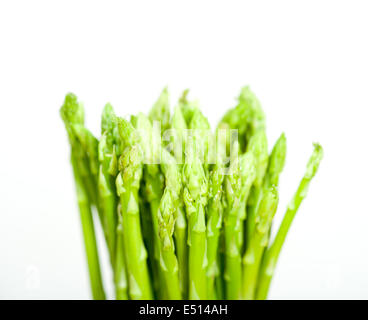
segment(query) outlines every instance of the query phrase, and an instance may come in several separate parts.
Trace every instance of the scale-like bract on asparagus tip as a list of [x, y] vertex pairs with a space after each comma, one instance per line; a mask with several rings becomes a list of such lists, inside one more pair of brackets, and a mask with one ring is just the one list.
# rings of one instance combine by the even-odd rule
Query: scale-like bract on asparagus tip
[[175, 210], [175, 209], [172, 195], [170, 191], [166, 188], [160, 202], [159, 218], [160, 226], [165, 229], [167, 233], [171, 236], [172, 236], [174, 228], [175, 216], [174, 218]]
[[153, 106], [149, 113], [149, 118], [151, 122], [158, 121], [161, 123], [162, 128], [161, 129], [163, 133], [170, 125], [170, 112], [169, 95], [167, 87], [165, 87], [159, 97], [155, 104]]
[[277, 173], [281, 172], [283, 168], [285, 163], [286, 153], [286, 138], [284, 133], [282, 133], [282, 134], [276, 142], [275, 145], [272, 150], [269, 161], [269, 167], [271, 172], [273, 173]]
[[101, 121], [101, 133], [107, 132], [112, 133], [116, 124], [116, 116], [112, 106], [110, 103], [107, 103], [104, 107], [102, 114]]
[[259, 206], [258, 211], [257, 219], [258, 221], [257, 226], [257, 230], [262, 233], [267, 233], [268, 231], [277, 208], [278, 202], [278, 194], [276, 186], [272, 186], [264, 190], [262, 199]]
[[[139, 137], [139, 143], [146, 163], [153, 163], [153, 150], [158, 149], [153, 147], [154, 142], [153, 137], [152, 125], [148, 117], [142, 113], [138, 113], [135, 117], [132, 116], [131, 121], [136, 130], [136, 133]], [[146, 169], [154, 171], [151, 173], [157, 173], [157, 166], [150, 166]]]
[[172, 196], [177, 203], [182, 189], [182, 175], [179, 167], [174, 158], [166, 149], [162, 149], [162, 162], [161, 167], [164, 174], [165, 175], [166, 189], [171, 192]]
[[251, 138], [247, 147], [247, 151], [251, 151], [255, 157], [257, 174], [256, 173], [255, 185], [260, 186], [266, 171], [268, 162], [268, 147], [266, 134], [264, 130], [258, 130]]
[[187, 128], [185, 120], [183, 116], [181, 108], [178, 106], [177, 105], [174, 109], [172, 120], [172, 128], [178, 130], [183, 130]]
[[278, 186], [278, 182], [279, 176], [282, 171], [284, 167], [286, 156], [286, 138], [284, 133], [282, 133], [282, 134], [276, 142], [272, 150], [269, 158], [269, 162], [267, 172], [267, 177], [266, 182], [270, 185], [274, 184]]
[[131, 146], [138, 144], [139, 140], [139, 136], [130, 122], [123, 118], [118, 118], [117, 120], [119, 136], [120, 140], [120, 149], [121, 153], [125, 153], [125, 148]]
[[91, 172], [97, 175], [99, 166], [98, 159], [98, 140], [94, 137], [92, 133], [81, 124], [74, 124], [73, 122], [70, 126], [75, 137], [77, 138], [89, 160]]
[[100, 140], [98, 144], [98, 158], [101, 163], [104, 160], [107, 147], [106, 136], [106, 132], [104, 132], [101, 136]]
[[196, 109], [191, 120], [189, 127], [191, 129], [199, 129], [206, 130], [210, 129], [210, 125], [208, 121], [208, 120], [199, 109]]
[[247, 187], [245, 188], [250, 188], [253, 182], [256, 177], [256, 160], [252, 152], [246, 152], [246, 153], [240, 156], [240, 170], [241, 174], [243, 177], [243, 184]]
[[207, 195], [208, 188], [206, 176], [202, 164], [197, 157], [194, 157], [192, 162], [184, 164], [184, 180], [187, 187], [191, 195], [195, 200], [199, 200]]
[[316, 173], [318, 169], [320, 163], [323, 157], [323, 150], [322, 146], [318, 143], [314, 143], [314, 149], [312, 154], [307, 165], [307, 168], [305, 176], [310, 179], [312, 179]]
[[61, 116], [63, 120], [67, 123], [84, 124], [84, 109], [82, 104], [78, 102], [77, 96], [72, 93], [68, 93], [65, 98], [64, 103], [61, 108], [60, 111]]
[[179, 103], [184, 104], [188, 103], [187, 96], [189, 92], [189, 89], [185, 89], [182, 94], [180, 98], [179, 99]]

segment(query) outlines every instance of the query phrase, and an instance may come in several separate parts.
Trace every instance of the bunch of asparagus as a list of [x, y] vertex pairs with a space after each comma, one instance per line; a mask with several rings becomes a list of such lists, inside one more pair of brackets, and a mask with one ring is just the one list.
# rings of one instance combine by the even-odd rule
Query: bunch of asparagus
[[116, 116], [111, 105], [107, 103], [102, 114], [100, 141], [84, 126], [84, 108], [74, 94], [68, 94], [60, 111], [67, 131], [71, 148], [71, 156], [88, 265], [93, 299], [105, 299], [95, 234], [95, 219], [99, 219], [105, 237], [113, 275], [116, 299], [266, 299], [269, 287], [282, 246], [294, 217], [318, 168], [323, 152], [320, 145], [316, 144], [298, 188], [288, 207], [274, 240], [270, 243], [272, 221], [278, 205], [278, 186], [279, 176], [284, 166], [286, 151], [286, 139], [284, 133], [280, 136], [269, 155], [265, 127], [265, 118], [258, 99], [247, 86], [241, 90], [237, 105], [226, 113], [213, 133], [196, 103], [187, 99], [188, 90], [184, 92], [171, 115], [168, 92], [165, 88], [147, 116], [140, 113], [127, 120]]

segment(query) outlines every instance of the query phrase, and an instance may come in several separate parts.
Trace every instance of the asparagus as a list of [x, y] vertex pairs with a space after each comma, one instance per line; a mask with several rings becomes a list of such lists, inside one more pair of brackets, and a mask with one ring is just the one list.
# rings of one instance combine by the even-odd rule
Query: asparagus
[[162, 92], [155, 104], [153, 106], [149, 114], [149, 119], [153, 122], [155, 121], [160, 122], [162, 132], [163, 132], [170, 127], [170, 113], [169, 98], [168, 89], [165, 87]]
[[[93, 297], [97, 299], [105, 299], [100, 269], [93, 220], [92, 208], [97, 209], [105, 237], [113, 271], [117, 299], [149, 299], [153, 298], [176, 299], [265, 299], [280, 251], [291, 223], [322, 158], [322, 148], [317, 144], [307, 167], [307, 171], [286, 213], [273, 243], [268, 247], [272, 224], [278, 201], [277, 184], [285, 162], [286, 148], [286, 138], [282, 133], [268, 157], [265, 129], [265, 118], [259, 102], [247, 86], [240, 93], [236, 107], [225, 114], [218, 126], [216, 140], [210, 131], [208, 120], [203, 116], [196, 102], [187, 101], [187, 89], [183, 94], [171, 118], [167, 88], [165, 88], [147, 116], [140, 113], [129, 121], [117, 118], [110, 104], [105, 105], [101, 123], [101, 137], [99, 141], [85, 128], [83, 108], [74, 95], [68, 94], [61, 111], [71, 146], [71, 161], [75, 179]], [[224, 140], [230, 136], [232, 128], [238, 130], [238, 141]], [[226, 154], [229, 150], [231, 163], [227, 166]], [[160, 122], [163, 134], [157, 130], [156, 121]], [[225, 129], [226, 135], [222, 134], [218, 129]]]
[[269, 157], [269, 161], [266, 173], [264, 180], [264, 187], [278, 186], [279, 177], [284, 167], [286, 155], [286, 138], [283, 132], [276, 142], [273, 148]]
[[179, 100], [179, 106], [181, 110], [181, 112], [185, 121], [187, 127], [188, 126], [189, 128], [190, 123], [194, 113], [198, 108], [197, 103], [193, 101], [188, 101], [187, 96], [189, 92], [189, 91], [187, 88], [183, 93]]
[[219, 275], [218, 254], [218, 250], [220, 231], [222, 224], [224, 207], [223, 204], [223, 194], [224, 168], [219, 162], [214, 167], [210, 174], [209, 181], [209, 201], [207, 209], [207, 252], [208, 266], [207, 270], [208, 284], [208, 298], [214, 299], [216, 297], [215, 292], [215, 277]]
[[258, 209], [256, 224], [245, 254], [243, 258], [243, 270], [242, 293], [242, 299], [253, 299], [254, 297], [257, 281], [259, 267], [261, 262], [263, 251], [268, 244], [269, 232], [272, 220], [277, 208], [278, 200], [278, 196], [277, 189], [273, 186], [265, 189], [263, 192], [263, 196]]
[[103, 222], [106, 240], [108, 247], [114, 276], [115, 292], [116, 299], [121, 300], [128, 299], [128, 291], [126, 270], [123, 243], [122, 228], [122, 218], [117, 209], [118, 202], [118, 198], [116, 193], [115, 180], [118, 173], [118, 159], [120, 155], [118, 130], [116, 116], [112, 107], [108, 102], [103, 109], [101, 124], [101, 137], [98, 148], [99, 152], [99, 158], [100, 166], [98, 180], [99, 201], [103, 214], [104, 222]]
[[207, 172], [208, 164], [202, 163], [208, 153], [208, 140], [203, 135], [203, 130], [209, 127], [208, 121], [198, 109], [195, 109], [192, 114], [189, 126], [191, 130], [191, 142], [188, 138], [185, 143], [185, 149], [186, 155], [185, 164], [183, 168], [184, 192], [183, 196], [186, 209], [188, 223], [189, 267], [189, 299], [207, 299], [207, 278], [206, 274], [207, 262], [207, 253], [206, 232], [205, 209], [207, 204], [208, 190], [208, 170]]
[[318, 144], [314, 144], [314, 150], [309, 160], [305, 174], [302, 179], [295, 194], [288, 207], [278, 231], [278, 232], [271, 246], [266, 251], [262, 263], [258, 283], [258, 288], [256, 294], [256, 299], [266, 299], [268, 291], [276, 266], [279, 255], [289, 229], [299, 207], [304, 198], [306, 197], [309, 185], [316, 173], [323, 156], [323, 148]]
[[[236, 151], [230, 165], [231, 172], [226, 178], [226, 186], [227, 208], [224, 220], [225, 236], [225, 267], [226, 295], [227, 299], [239, 299], [241, 291], [241, 255], [243, 238], [242, 229], [243, 222], [245, 218], [245, 206], [252, 184], [256, 177], [255, 159], [251, 151], [239, 156]], [[234, 148], [239, 148], [236, 142]]]
[[264, 130], [259, 130], [251, 137], [249, 143], [247, 147], [247, 151], [252, 152], [255, 157], [256, 165], [256, 177], [253, 184], [249, 197], [247, 204], [247, 215], [245, 235], [246, 239], [245, 244], [246, 248], [251, 239], [255, 225], [256, 216], [258, 208], [259, 203], [262, 198], [262, 186], [264, 177], [266, 172], [268, 161], [267, 138]]
[[184, 188], [183, 196], [187, 215], [188, 223], [189, 267], [189, 299], [207, 299], [206, 269], [207, 265], [206, 248], [206, 234], [205, 213], [204, 211], [207, 199], [207, 179], [201, 162], [195, 154], [190, 154], [183, 168]]
[[65, 125], [71, 147], [71, 162], [73, 170], [76, 187], [77, 196], [82, 226], [85, 247], [91, 287], [93, 299], [103, 300], [105, 298], [100, 267], [91, 207], [96, 201], [96, 194], [93, 182], [93, 176], [88, 155], [85, 151], [74, 129], [75, 125], [84, 126], [84, 112], [82, 104], [78, 103], [77, 98], [74, 94], [69, 93], [66, 97], [63, 105], [60, 110], [60, 113]]
[[116, 239], [116, 248], [114, 270], [114, 279], [116, 299], [119, 300], [126, 300], [129, 298], [128, 289], [128, 283], [126, 263], [124, 243], [123, 220], [122, 213], [121, 215], [121, 210], [118, 210], [118, 219], [116, 233], [117, 238]]
[[147, 263], [147, 253], [144, 245], [141, 231], [139, 205], [138, 192], [142, 175], [142, 156], [137, 133], [131, 124], [124, 119], [118, 118], [118, 126], [121, 144], [122, 155], [119, 160], [119, 173], [116, 180], [117, 193], [120, 198], [121, 209], [123, 230], [123, 241], [126, 252], [126, 259], [128, 271], [129, 296], [134, 299], [152, 299], [152, 292]]
[[[241, 92], [238, 98], [238, 104], [234, 108], [229, 110], [223, 117], [218, 126], [219, 129], [234, 129], [238, 130], [238, 135], [239, 139], [240, 149], [243, 153], [244, 152], [251, 137], [259, 130], [264, 130], [265, 126], [265, 117], [258, 100], [254, 94], [248, 86], [241, 88]], [[229, 148], [229, 141], [228, 146]]]
[[[181, 194], [177, 200], [176, 215], [176, 220], [175, 224], [174, 237], [179, 267], [180, 288], [181, 290], [182, 296], [185, 300], [188, 296], [188, 256], [187, 233], [187, 222], [183, 198]], [[184, 158], [184, 151], [185, 145], [187, 124], [182, 113], [182, 109], [178, 105], [174, 110], [171, 122], [172, 122], [172, 128], [171, 126], [170, 136], [173, 140], [173, 144], [167, 148], [172, 152], [177, 164], [177, 170], [182, 170], [182, 165]]]
[[167, 290], [167, 299], [182, 299], [179, 275], [178, 259], [175, 254], [175, 248], [173, 236], [177, 210], [181, 196], [182, 182], [181, 173], [174, 158], [163, 148], [162, 162], [161, 166], [165, 176], [166, 187], [160, 203], [160, 208], [158, 212], [159, 230], [161, 250], [160, 253], [161, 258], [160, 261], [164, 274]]
[[103, 110], [101, 123], [102, 133], [98, 148], [99, 150], [99, 160], [100, 164], [99, 169], [98, 182], [99, 200], [104, 219], [103, 223], [108, 247], [113, 267], [114, 265], [115, 257], [117, 218], [117, 203], [116, 190], [114, 182], [117, 172], [117, 165], [116, 140], [114, 136], [114, 132], [116, 125], [115, 115], [111, 105], [107, 104]]

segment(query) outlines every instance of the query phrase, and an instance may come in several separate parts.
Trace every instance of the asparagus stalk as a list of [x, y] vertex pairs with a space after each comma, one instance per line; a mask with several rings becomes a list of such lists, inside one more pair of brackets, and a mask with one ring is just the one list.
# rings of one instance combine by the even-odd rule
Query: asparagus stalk
[[153, 122], [155, 121], [160, 122], [162, 133], [170, 127], [170, 112], [169, 99], [169, 95], [167, 87], [165, 87], [161, 93], [158, 99], [153, 106], [149, 113], [149, 119]]
[[[156, 132], [153, 131], [152, 125], [148, 117], [141, 113], [136, 116], [132, 117], [131, 121], [138, 132], [140, 137], [140, 145], [143, 155], [145, 164], [143, 166], [144, 194], [147, 202], [149, 203], [151, 216], [153, 241], [152, 246], [153, 250], [152, 269], [155, 279], [157, 279], [159, 283], [154, 285], [159, 297], [162, 298], [165, 291], [161, 289], [159, 284], [163, 282], [163, 270], [160, 270], [160, 246], [158, 214], [161, 198], [163, 194], [164, 184], [164, 178], [159, 166], [159, 165], [154, 164], [159, 162], [159, 154], [161, 146], [161, 137], [155, 137]], [[153, 144], [158, 142], [158, 146]], [[160, 104], [156, 103], [155, 107]]]
[[208, 284], [208, 298], [212, 299], [216, 298], [215, 291], [215, 277], [219, 275], [218, 256], [218, 250], [220, 231], [222, 226], [223, 214], [223, 193], [224, 169], [221, 164], [216, 164], [210, 174], [209, 181], [209, 201], [207, 209], [207, 252], [208, 266], [207, 270]]
[[306, 196], [310, 183], [317, 171], [321, 160], [323, 156], [323, 148], [318, 144], [314, 144], [314, 150], [309, 160], [305, 174], [301, 181], [295, 194], [288, 207], [273, 243], [266, 251], [262, 263], [258, 283], [258, 288], [256, 294], [256, 299], [266, 299], [268, 291], [276, 266], [279, 255], [291, 224], [303, 200]]
[[188, 223], [189, 267], [189, 299], [206, 299], [207, 297], [206, 269], [207, 265], [206, 246], [206, 233], [205, 214], [204, 210], [206, 203], [207, 191], [207, 182], [204, 170], [202, 164], [195, 155], [191, 155], [191, 160], [187, 159], [187, 163], [185, 164], [183, 169], [184, 185], [185, 187], [183, 196], [187, 215]]
[[[245, 206], [251, 187], [256, 176], [255, 159], [252, 153], [248, 152], [239, 156], [237, 152], [231, 162], [230, 167], [232, 171], [226, 178], [226, 184], [227, 206], [224, 223], [225, 233], [225, 269], [226, 295], [227, 299], [239, 299], [241, 292], [241, 255], [243, 238], [242, 227], [245, 217]], [[238, 148], [236, 142], [234, 148]]]
[[99, 161], [100, 163], [98, 179], [98, 188], [100, 205], [103, 212], [106, 239], [110, 255], [112, 266], [114, 267], [115, 263], [116, 245], [117, 214], [117, 198], [115, 185], [115, 181], [118, 169], [117, 166], [117, 155], [116, 150], [117, 140], [115, 136], [117, 128], [115, 114], [111, 105], [107, 104], [104, 108], [102, 115], [101, 127], [102, 129], [102, 136], [100, 140], [98, 148], [99, 152]]
[[254, 297], [259, 266], [263, 255], [264, 250], [268, 242], [268, 237], [271, 230], [272, 220], [270, 220], [266, 228], [261, 228], [257, 227], [261, 221], [265, 219], [266, 214], [270, 214], [269, 212], [265, 212], [267, 203], [268, 205], [274, 204], [276, 211], [277, 201], [277, 192], [272, 190], [273, 187], [277, 187], [280, 174], [284, 166], [286, 153], [286, 139], [283, 133], [276, 142], [270, 155], [267, 169], [260, 194], [262, 198], [261, 203], [257, 209], [257, 213], [255, 219], [255, 229], [252, 234], [248, 236], [249, 242], [243, 260], [243, 271], [242, 294], [242, 299], [253, 299]]
[[89, 158], [75, 132], [74, 125], [84, 125], [84, 112], [82, 104], [78, 103], [76, 96], [70, 93], [66, 97], [63, 105], [60, 110], [60, 113], [65, 125], [68, 135], [71, 148], [71, 160], [76, 187], [77, 196], [82, 226], [85, 247], [91, 287], [93, 299], [104, 300], [105, 298], [100, 267], [91, 207], [96, 201], [97, 196], [94, 185], [94, 177], [91, 168], [91, 162]]
[[276, 187], [271, 187], [263, 190], [263, 196], [258, 209], [256, 224], [245, 254], [243, 260], [243, 270], [242, 293], [242, 298], [249, 300], [254, 298], [258, 275], [258, 272], [264, 249], [268, 245], [269, 232], [272, 220], [277, 208], [278, 200], [278, 195]]
[[175, 158], [167, 151], [163, 148], [162, 153], [162, 159], [161, 168], [164, 173], [166, 186], [164, 194], [161, 200], [158, 218], [159, 222], [159, 230], [161, 242], [161, 254], [162, 258], [160, 260], [164, 265], [168, 294], [168, 299], [180, 299], [182, 298], [179, 274], [179, 266], [177, 257], [175, 254], [175, 248], [173, 236], [178, 209], [180, 210], [180, 204], [182, 189], [182, 175], [179, 167], [176, 162]]
[[122, 231], [123, 227], [121, 214], [118, 215], [118, 198], [116, 193], [115, 180], [118, 173], [118, 158], [120, 155], [118, 130], [116, 116], [112, 107], [110, 104], [106, 104], [103, 110], [101, 124], [101, 131], [102, 135], [99, 144], [99, 157], [100, 167], [98, 179], [98, 183], [99, 199], [102, 212], [103, 210], [105, 236], [109, 251], [111, 264], [113, 269], [116, 299], [120, 300], [124, 300], [128, 299], [128, 291], [126, 269], [124, 253]]
[[249, 197], [247, 204], [247, 215], [245, 235], [246, 240], [245, 243], [245, 249], [250, 242], [253, 231], [255, 227], [255, 223], [258, 206], [262, 197], [262, 190], [263, 180], [266, 172], [268, 161], [268, 154], [267, 139], [266, 134], [264, 130], [259, 130], [251, 137], [249, 143], [247, 147], [247, 151], [252, 152], [255, 157], [256, 165], [256, 177], [253, 184]]
[[116, 180], [117, 193], [120, 198], [121, 209], [123, 230], [123, 241], [126, 252], [126, 259], [128, 271], [129, 296], [133, 299], [152, 299], [152, 292], [147, 263], [147, 253], [143, 241], [141, 230], [139, 204], [138, 192], [142, 175], [142, 156], [138, 140], [138, 136], [136, 131], [128, 121], [118, 118], [118, 125], [119, 133], [122, 143], [122, 155], [119, 161], [119, 173]]
[[124, 243], [123, 228], [123, 219], [121, 213], [119, 209], [118, 216], [118, 220], [116, 234], [117, 235], [116, 242], [115, 264], [114, 267], [114, 279], [116, 299], [119, 300], [126, 300], [129, 298], [128, 291], [128, 281], [126, 263]]
[[183, 93], [179, 100], [179, 106], [187, 127], [189, 127], [193, 116], [196, 110], [198, 110], [198, 103], [195, 101], [188, 101], [187, 96], [190, 90], [186, 89]]
[[189, 128], [192, 129], [190, 142], [187, 138], [185, 145], [186, 156], [185, 163], [183, 168], [184, 192], [183, 196], [186, 209], [188, 224], [189, 266], [189, 299], [207, 299], [207, 278], [206, 274], [207, 262], [206, 224], [205, 217], [205, 208], [207, 203], [208, 189], [207, 171], [208, 165], [202, 163], [208, 152], [208, 144], [202, 130], [209, 127], [208, 121], [198, 109], [194, 110], [190, 121]]
[[269, 157], [269, 161], [266, 173], [264, 180], [264, 187], [278, 186], [279, 177], [284, 167], [286, 155], [286, 138], [283, 132], [276, 142], [273, 148]]
[[[251, 137], [259, 130], [264, 130], [265, 126], [265, 117], [261, 107], [259, 101], [251, 90], [248, 86], [241, 88], [241, 92], [238, 98], [238, 104], [233, 108], [228, 111], [223, 117], [218, 126], [219, 129], [234, 129], [238, 130], [238, 134], [241, 152], [245, 151]], [[228, 149], [230, 146], [228, 140]]]
[[160, 264], [162, 268], [166, 286], [167, 294], [167, 298], [177, 300], [182, 298], [181, 293], [177, 258], [175, 254], [175, 248], [173, 238], [175, 219], [175, 197], [172, 193], [169, 188], [166, 188], [164, 192], [158, 212], [160, 243], [160, 253], [161, 255]]
[[[187, 299], [188, 295], [188, 259], [187, 230], [187, 222], [183, 198], [181, 194], [177, 202], [176, 217], [174, 235], [177, 257], [178, 258], [179, 270], [180, 285], [183, 299]], [[177, 169], [182, 171], [182, 164], [184, 159], [185, 137], [185, 130], [187, 126], [180, 107], [175, 107], [172, 119], [172, 127], [174, 136], [172, 150], [177, 163]]]

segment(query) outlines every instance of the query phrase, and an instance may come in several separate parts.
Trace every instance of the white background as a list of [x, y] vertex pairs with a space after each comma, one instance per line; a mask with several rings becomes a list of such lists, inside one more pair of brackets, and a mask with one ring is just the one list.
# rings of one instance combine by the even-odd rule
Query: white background
[[[165, 85], [169, 86], [173, 105], [184, 88], [191, 88], [191, 98], [198, 98], [204, 111], [214, 126], [226, 110], [234, 105], [241, 86], [249, 84], [261, 101], [266, 113], [270, 146], [283, 130], [288, 137], [288, 157], [280, 188], [281, 199], [277, 218], [278, 222], [302, 175], [314, 141], [319, 141], [325, 149], [325, 157], [307, 198], [297, 215], [282, 252], [269, 298], [280, 299], [368, 298], [367, 164], [368, 52], [368, 8], [365, 1], [155, 1], [0, 1], [0, 129], [1, 145], [0, 168], [0, 298], [90, 298], [81, 232], [69, 159], [69, 147], [59, 112], [65, 94], [71, 90], [85, 103], [88, 125], [97, 135], [102, 107], [109, 100], [121, 116], [149, 109]], [[105, 264], [107, 281], [110, 275]]]

